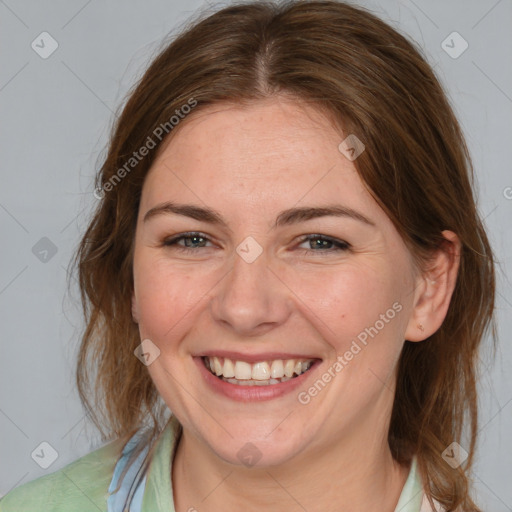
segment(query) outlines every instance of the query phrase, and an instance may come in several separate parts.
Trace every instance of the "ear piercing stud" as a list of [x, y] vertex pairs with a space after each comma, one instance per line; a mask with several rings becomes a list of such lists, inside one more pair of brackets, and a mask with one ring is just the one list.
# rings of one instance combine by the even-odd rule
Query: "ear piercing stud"
[[423, 332], [425, 330], [423, 325], [421, 323], [417, 325], [418, 329]]

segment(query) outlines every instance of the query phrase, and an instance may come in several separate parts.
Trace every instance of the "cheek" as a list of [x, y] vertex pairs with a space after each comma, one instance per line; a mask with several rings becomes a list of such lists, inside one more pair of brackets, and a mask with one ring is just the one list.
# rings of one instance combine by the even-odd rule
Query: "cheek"
[[201, 279], [197, 274], [189, 271], [179, 271], [167, 262], [156, 259], [151, 260], [148, 258], [146, 262], [142, 260], [135, 268], [136, 293], [139, 315], [139, 326], [143, 336], [160, 341], [176, 336], [186, 323], [186, 319], [193, 316], [194, 308], [201, 308], [201, 299], [207, 300], [207, 293], [212, 287], [205, 279]]
[[389, 326], [399, 315], [397, 303], [400, 296], [399, 290], [389, 273], [377, 268], [364, 265], [347, 265], [339, 269], [330, 268], [306, 277], [302, 276], [296, 280], [294, 286], [297, 296], [302, 299], [311, 311], [309, 315], [314, 323], [319, 326], [324, 336], [338, 352], [348, 349], [352, 340], [367, 329], [376, 325], [379, 331], [390, 331]]
[[[305, 313], [320, 333], [328, 346], [326, 372], [330, 369], [336, 376], [333, 389], [344, 390], [346, 404], [342, 407], [344, 415], [350, 412], [344, 407], [355, 407], [356, 402], [360, 405], [367, 402], [380, 393], [383, 385], [391, 376], [403, 345], [403, 326], [405, 309], [401, 301], [401, 286], [399, 277], [393, 274], [390, 267], [386, 268], [382, 265], [351, 264], [325, 273], [323, 280], [319, 274], [315, 280], [302, 279], [299, 292], [312, 312]], [[318, 286], [320, 281], [325, 286]]]

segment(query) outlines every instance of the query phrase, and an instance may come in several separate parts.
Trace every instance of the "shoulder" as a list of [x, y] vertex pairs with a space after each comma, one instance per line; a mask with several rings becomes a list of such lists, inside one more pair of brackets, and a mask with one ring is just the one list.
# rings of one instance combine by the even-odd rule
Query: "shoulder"
[[80, 458], [59, 470], [17, 487], [0, 500], [0, 512], [68, 512], [107, 511], [107, 493], [117, 459], [121, 454], [123, 446], [122, 441], [116, 440]]

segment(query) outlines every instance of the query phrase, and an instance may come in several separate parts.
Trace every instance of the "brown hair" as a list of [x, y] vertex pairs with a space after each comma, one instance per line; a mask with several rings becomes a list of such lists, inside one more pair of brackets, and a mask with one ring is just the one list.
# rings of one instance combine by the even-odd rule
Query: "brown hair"
[[[132, 92], [115, 125], [98, 183], [104, 194], [76, 253], [86, 326], [79, 354], [77, 380], [80, 397], [101, 432], [104, 425], [110, 437], [129, 437], [149, 418], [155, 433], [161, 428], [165, 409], [147, 370], [132, 353], [140, 342], [137, 325], [132, 321], [130, 301], [133, 289], [132, 260], [136, 220], [143, 182], [162, 141], [154, 135], [164, 125], [172, 136], [171, 118], [192, 99], [198, 103], [194, 110], [220, 102], [245, 103], [282, 93], [315, 105], [364, 142], [366, 150], [353, 162], [371, 194], [391, 219], [417, 261], [425, 263], [428, 253], [442, 245], [442, 231], [448, 229], [457, 233], [462, 245], [458, 278], [447, 315], [440, 329], [422, 343], [405, 342], [399, 363], [396, 392], [389, 433], [389, 444], [395, 460], [406, 464], [416, 454], [426, 494], [449, 510], [479, 511], [469, 496], [469, 475], [473, 462], [477, 431], [476, 377], [479, 344], [493, 323], [495, 284], [493, 254], [477, 211], [473, 192], [474, 178], [469, 154], [458, 122], [435, 75], [414, 44], [369, 12], [342, 2], [319, 1], [258, 2], [232, 5], [194, 22], [159, 53]], [[466, 463], [453, 470], [443, 459], [441, 453], [455, 440], [470, 454]], [[128, 167], [134, 151], [148, 144], [149, 136], [157, 146]]]

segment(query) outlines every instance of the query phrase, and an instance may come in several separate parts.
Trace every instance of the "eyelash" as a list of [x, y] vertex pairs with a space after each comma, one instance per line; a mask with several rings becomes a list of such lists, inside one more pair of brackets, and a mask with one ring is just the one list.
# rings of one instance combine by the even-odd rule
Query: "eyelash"
[[[300, 249], [308, 253], [330, 253], [350, 250], [351, 247], [349, 243], [329, 237], [325, 235], [312, 234], [304, 236], [299, 240], [299, 245], [310, 240], [320, 240], [324, 242], [328, 242], [334, 245], [334, 248], [317, 250], [309, 249]], [[194, 238], [201, 238], [207, 241], [211, 241], [201, 233], [197, 232], [189, 232], [187, 233], [183, 233], [170, 238], [163, 241], [163, 246], [176, 248], [179, 251], [185, 253], [192, 253], [198, 251], [196, 250], [202, 247], [194, 248], [186, 247], [177, 245], [178, 242], [182, 240]]]

